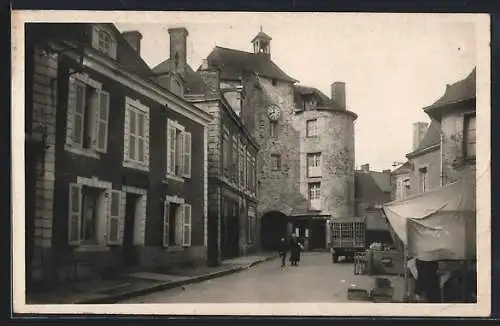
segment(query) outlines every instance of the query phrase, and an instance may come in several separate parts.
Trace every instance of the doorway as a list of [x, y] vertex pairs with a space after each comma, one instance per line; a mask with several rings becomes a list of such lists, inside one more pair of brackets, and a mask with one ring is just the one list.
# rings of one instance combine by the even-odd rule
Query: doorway
[[231, 200], [223, 200], [224, 210], [224, 214], [222, 219], [222, 223], [223, 237], [221, 243], [221, 248], [223, 259], [232, 258], [239, 256], [239, 221], [238, 202]]
[[137, 252], [135, 251], [134, 237], [136, 225], [137, 208], [140, 196], [136, 194], [131, 193], [127, 193], [126, 198], [124, 226], [123, 245], [123, 252], [124, 264], [127, 266], [135, 266], [139, 264]]

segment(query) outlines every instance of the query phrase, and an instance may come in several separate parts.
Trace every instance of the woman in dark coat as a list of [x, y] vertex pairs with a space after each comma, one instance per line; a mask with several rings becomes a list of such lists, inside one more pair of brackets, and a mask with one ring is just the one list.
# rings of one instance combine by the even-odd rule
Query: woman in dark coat
[[300, 253], [301, 247], [299, 242], [296, 236], [294, 235], [293, 234], [290, 240], [290, 261], [292, 266], [297, 266], [299, 261], [300, 261]]

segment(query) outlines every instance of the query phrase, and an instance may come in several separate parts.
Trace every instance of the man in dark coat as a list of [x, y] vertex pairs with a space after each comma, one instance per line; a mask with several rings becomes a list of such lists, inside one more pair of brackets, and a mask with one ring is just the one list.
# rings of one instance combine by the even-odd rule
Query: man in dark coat
[[301, 249], [300, 244], [296, 236], [294, 235], [293, 234], [290, 240], [290, 249], [289, 247], [290, 253], [290, 261], [292, 266], [297, 266], [300, 259], [300, 251]]
[[285, 265], [286, 255], [288, 247], [284, 237], [281, 237], [279, 247], [278, 249], [279, 255], [281, 258], [281, 267], [284, 267]]

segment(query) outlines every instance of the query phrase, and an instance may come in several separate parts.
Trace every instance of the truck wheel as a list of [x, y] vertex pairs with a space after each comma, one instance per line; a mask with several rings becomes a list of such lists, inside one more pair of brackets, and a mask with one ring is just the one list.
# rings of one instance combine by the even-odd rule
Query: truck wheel
[[338, 261], [338, 256], [336, 254], [332, 254], [332, 261], [333, 263], [337, 263]]

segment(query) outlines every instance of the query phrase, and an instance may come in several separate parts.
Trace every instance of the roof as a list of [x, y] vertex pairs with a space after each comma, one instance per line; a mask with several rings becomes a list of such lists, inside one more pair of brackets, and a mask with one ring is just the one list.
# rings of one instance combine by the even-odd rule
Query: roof
[[252, 40], [251, 42], [253, 43], [256, 39], [263, 39], [269, 41], [273, 39], [268, 35], [262, 31], [260, 31]]
[[152, 71], [150, 67], [146, 63], [137, 52], [138, 51], [134, 50], [130, 44], [116, 27], [113, 23], [107, 23], [103, 25], [105, 25], [114, 33], [118, 44], [117, 59], [121, 66], [131, 71], [143, 76], [148, 77], [151, 75]]
[[440, 137], [441, 129], [439, 124], [436, 120], [432, 120], [432, 121], [425, 134], [417, 149], [407, 154], [407, 158], [409, 156], [416, 156], [420, 154], [425, 150], [433, 146], [441, 144], [440, 143]]
[[357, 201], [361, 201], [375, 203], [383, 201], [385, 197], [385, 193], [392, 191], [390, 180], [390, 175], [385, 173], [372, 171], [366, 172], [357, 171], [355, 174], [355, 197]]
[[301, 85], [294, 85], [294, 97], [295, 103], [298, 108], [302, 107], [303, 101], [302, 96], [309, 95], [315, 95], [318, 100], [318, 107], [328, 107], [336, 109], [342, 109], [338, 105], [322, 92], [319, 89], [312, 87]]
[[423, 109], [427, 111], [442, 107], [447, 105], [474, 99], [476, 98], [476, 69], [475, 66], [471, 73], [465, 78], [459, 81], [447, 86], [444, 95], [431, 105]]
[[[186, 94], [202, 94], [206, 86], [202, 79], [200, 75], [196, 72], [186, 63], [185, 70], [182, 74], [184, 81], [184, 90]], [[158, 75], [171, 73], [172, 69], [172, 62], [170, 59], [166, 59], [152, 69], [155, 75]]]
[[297, 80], [289, 76], [276, 65], [268, 56], [216, 46], [212, 51], [207, 58], [209, 66], [218, 68], [221, 72], [220, 79], [238, 80], [242, 77], [244, 73], [255, 73], [260, 76], [284, 81], [293, 83], [297, 82]]
[[398, 167], [398, 168], [391, 172], [391, 174], [395, 175], [404, 174], [411, 172], [411, 165], [409, 161], [407, 161], [402, 165]]

